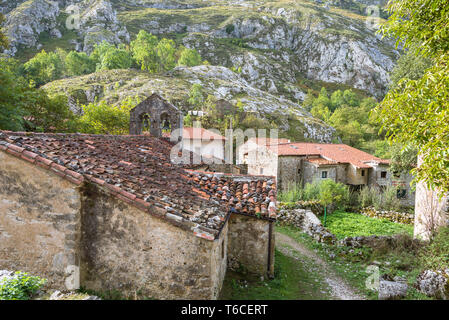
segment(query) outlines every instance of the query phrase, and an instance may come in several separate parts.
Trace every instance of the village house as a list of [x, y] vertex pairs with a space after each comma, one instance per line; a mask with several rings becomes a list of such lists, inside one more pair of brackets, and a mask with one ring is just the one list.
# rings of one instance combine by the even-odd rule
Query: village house
[[256, 177], [240, 175], [200, 172], [172, 163], [170, 153], [174, 145], [166, 139], [148, 136], [119, 136], [68, 134], [17, 133], [2, 131], [0, 135], [0, 269], [21, 270], [47, 278], [50, 287], [61, 290], [82, 287], [98, 291], [118, 290], [124, 295], [133, 295], [137, 292], [158, 299], [214, 299], [218, 297], [227, 269], [242, 270], [264, 277], [272, 276], [274, 271], [274, 235], [273, 226], [276, 216], [276, 183], [274, 177]]
[[348, 185], [357, 190], [365, 186], [376, 186], [382, 189], [390, 185], [398, 186], [397, 196], [405, 206], [413, 206], [415, 199], [414, 191], [410, 188], [411, 175], [392, 173], [389, 168], [389, 160], [384, 160], [344, 144], [327, 144], [290, 142], [285, 139], [257, 138], [251, 138], [239, 148], [238, 153], [239, 163], [248, 165], [248, 174], [262, 174], [276, 177], [279, 190], [285, 190], [291, 185], [299, 184], [304, 185], [317, 180], [330, 179]]
[[226, 138], [218, 133], [213, 131], [202, 128], [188, 127], [184, 127], [182, 131], [182, 148], [186, 150], [202, 156], [203, 160], [212, 159], [214, 158], [223, 161], [225, 157], [225, 144]]

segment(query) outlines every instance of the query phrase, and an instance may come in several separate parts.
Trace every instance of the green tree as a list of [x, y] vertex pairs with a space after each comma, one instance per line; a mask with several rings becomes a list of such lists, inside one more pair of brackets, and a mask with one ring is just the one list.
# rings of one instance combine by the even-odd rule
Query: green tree
[[190, 105], [197, 108], [201, 107], [204, 101], [204, 97], [202, 85], [195, 83], [197, 84], [193, 84], [189, 92], [189, 96], [188, 100], [187, 100]]
[[128, 69], [132, 66], [133, 62], [132, 56], [131, 56], [130, 52], [125, 49], [114, 48], [107, 51], [104, 55], [101, 61], [99, 70], [127, 69]]
[[[1, 52], [6, 49], [9, 45], [9, 42], [7, 36], [2, 32], [2, 28], [0, 27], [0, 53]], [[3, 14], [1, 12], [0, 14], [0, 26], [3, 25], [5, 18]]]
[[34, 94], [28, 98], [27, 102], [23, 108], [26, 120], [24, 124], [26, 131], [41, 132], [74, 132], [76, 129], [76, 118], [72, 111], [69, 108], [67, 102], [67, 97], [62, 95], [51, 97], [48, 96], [45, 91], [40, 89], [35, 91]]
[[178, 65], [181, 66], [193, 67], [194, 66], [201, 65], [202, 61], [201, 55], [195, 50], [193, 49], [184, 48], [181, 53], [180, 57], [178, 61]]
[[8, 60], [4, 59], [0, 59], [0, 129], [16, 131], [23, 129], [23, 117], [24, 113], [22, 108], [25, 98], [31, 90], [23, 80], [17, 79], [17, 75], [12, 72], [8, 67]]
[[414, 145], [423, 157], [423, 162], [419, 169], [413, 170], [418, 181], [425, 181], [429, 187], [435, 187], [444, 192], [449, 192], [449, 156], [448, 152], [449, 138], [449, 23], [449, 2], [445, 0], [417, 0], [413, 1], [399, 0], [389, 2], [388, 6], [391, 16], [380, 30], [386, 36], [397, 38], [397, 44], [401, 43], [407, 48], [417, 45], [416, 53], [433, 60], [434, 65], [428, 69], [419, 80], [404, 79], [399, 82], [396, 88], [391, 90], [376, 110], [379, 119], [392, 141], [405, 145]]
[[82, 52], [71, 51], [67, 55], [65, 59], [65, 63], [68, 75], [73, 76], [77, 76], [91, 73], [95, 71], [95, 63], [86, 53]]
[[100, 70], [101, 68], [101, 63], [106, 53], [112, 50], [116, 49], [116, 47], [112, 44], [105, 40], [100, 43], [95, 45], [94, 48], [93, 52], [91, 53], [90, 58], [92, 61], [96, 66], [96, 70]]
[[156, 50], [158, 43], [157, 37], [141, 29], [135, 40], [131, 41], [131, 49], [133, 57], [140, 66], [142, 70], [146, 70], [152, 73], [157, 72], [158, 68], [158, 58]]
[[160, 41], [156, 47], [157, 59], [157, 68], [158, 72], [162, 72], [172, 70], [176, 65], [176, 60], [175, 56], [176, 50], [175, 48], [176, 46], [173, 40], [165, 39], [165, 38]]
[[61, 78], [63, 74], [64, 70], [64, 64], [59, 54], [55, 52], [46, 53], [44, 49], [42, 51], [34, 56], [34, 57], [24, 64], [24, 69], [26, 74], [29, 79], [33, 81], [36, 86], [40, 86], [47, 83]]
[[82, 106], [83, 114], [80, 119], [80, 126], [83, 132], [95, 134], [109, 134], [120, 135], [129, 133], [130, 110], [134, 107], [134, 104], [124, 103], [119, 106], [110, 105], [104, 101], [97, 103], [90, 103], [92, 104]]
[[390, 76], [391, 82], [389, 87], [393, 89], [397, 87], [401, 79], [419, 80], [425, 73], [432, 65], [432, 61], [427, 57], [422, 56], [418, 51], [417, 45], [415, 45], [409, 49], [407, 53], [401, 56], [398, 61]]

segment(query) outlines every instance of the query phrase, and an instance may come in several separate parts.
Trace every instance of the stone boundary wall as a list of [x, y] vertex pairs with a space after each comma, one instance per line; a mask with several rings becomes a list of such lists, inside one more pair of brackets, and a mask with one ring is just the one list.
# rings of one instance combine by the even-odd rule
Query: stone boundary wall
[[405, 212], [401, 212], [382, 210], [381, 211], [377, 210], [373, 207], [369, 207], [367, 208], [363, 208], [360, 213], [368, 217], [375, 218], [386, 219], [392, 222], [404, 224], [414, 224], [414, 214], [407, 213]]

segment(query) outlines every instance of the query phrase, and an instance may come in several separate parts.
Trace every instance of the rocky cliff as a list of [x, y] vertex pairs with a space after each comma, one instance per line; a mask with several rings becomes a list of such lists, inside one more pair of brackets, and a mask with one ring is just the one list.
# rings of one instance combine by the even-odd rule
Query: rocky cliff
[[[287, 109], [292, 110], [291, 114], [302, 119], [310, 116], [303, 111], [300, 105], [309, 87], [318, 90], [323, 86], [360, 89], [368, 95], [381, 98], [386, 92], [389, 81], [389, 75], [399, 55], [392, 43], [381, 39], [367, 21], [362, 9], [359, 15], [352, 9], [354, 4], [363, 5], [384, 4], [380, 0], [325, 1], [287, 0], [283, 1], [203, 0], [58, 0], [0, 1], [0, 9], [8, 16], [4, 27], [12, 42], [7, 53], [23, 60], [41, 49], [52, 50], [56, 47], [72, 50], [90, 52], [95, 44], [105, 40], [116, 44], [127, 43], [142, 29], [162, 37], [174, 38], [178, 44], [197, 49], [210, 64], [224, 67], [223, 69], [215, 68], [213, 77], [204, 69], [174, 70], [169, 79], [180, 77], [191, 84], [199, 77], [198, 72], [206, 72], [202, 76], [205, 87], [218, 96], [226, 96], [232, 93], [235, 101], [235, 92], [243, 88], [248, 97], [247, 108], [255, 109], [264, 114], [275, 111], [281, 113]], [[222, 73], [227, 85], [215, 86], [216, 76]], [[90, 76], [64, 81], [69, 88], [73, 87], [70, 82], [78, 83], [79, 79], [88, 80]], [[88, 87], [87, 98], [99, 90]], [[134, 87], [143, 90], [149, 86], [143, 83]], [[107, 79], [106, 87], [119, 79]], [[320, 137], [330, 137], [327, 132]], [[239, 70], [238, 74], [229, 70]], [[98, 74], [91, 76], [98, 78]], [[151, 84], [156, 85], [159, 80]]]

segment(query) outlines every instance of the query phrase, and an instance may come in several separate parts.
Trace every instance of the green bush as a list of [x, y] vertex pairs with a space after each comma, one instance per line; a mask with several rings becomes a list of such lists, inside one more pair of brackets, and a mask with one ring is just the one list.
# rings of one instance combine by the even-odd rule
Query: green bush
[[28, 300], [45, 284], [46, 280], [36, 276], [31, 276], [27, 273], [21, 272], [16, 272], [13, 277], [8, 277], [3, 279], [0, 283], [0, 300]]
[[337, 183], [330, 179], [324, 180], [316, 180], [312, 183], [307, 183], [303, 189], [300, 184], [289, 184], [286, 190], [279, 193], [278, 197], [279, 201], [284, 202], [313, 201], [319, 201], [323, 206], [327, 206], [331, 209], [344, 209], [350, 205], [350, 203], [354, 201], [354, 196], [351, 197], [350, 191], [346, 185], [339, 183]]

